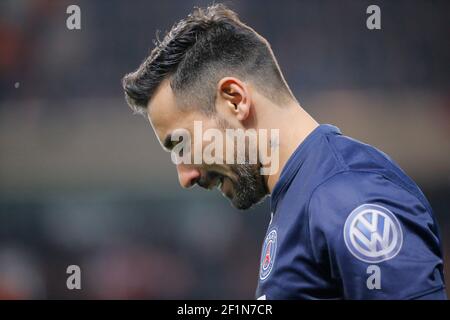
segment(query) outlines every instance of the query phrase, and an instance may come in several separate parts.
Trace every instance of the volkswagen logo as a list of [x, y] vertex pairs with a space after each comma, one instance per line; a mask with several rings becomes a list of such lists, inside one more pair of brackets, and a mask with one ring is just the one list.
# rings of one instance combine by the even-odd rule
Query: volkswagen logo
[[349, 251], [359, 260], [370, 263], [377, 263], [391, 259], [397, 255], [402, 246], [403, 236], [401, 226], [399, 222], [392, 212], [382, 206], [371, 204], [363, 204], [352, 211], [345, 222], [344, 231], [344, 237], [345, 243]]

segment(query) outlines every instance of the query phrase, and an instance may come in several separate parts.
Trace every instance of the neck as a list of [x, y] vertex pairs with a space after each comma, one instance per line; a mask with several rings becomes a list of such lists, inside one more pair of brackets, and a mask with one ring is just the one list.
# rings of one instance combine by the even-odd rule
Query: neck
[[269, 129], [279, 129], [279, 140], [277, 146], [279, 149], [279, 169], [273, 174], [264, 176], [267, 187], [271, 194], [275, 185], [279, 180], [281, 172], [286, 164], [287, 161], [297, 148], [315, 128], [320, 125], [295, 101], [292, 101], [289, 105], [279, 106], [268, 106], [264, 108], [264, 117], [259, 116], [259, 127], [263, 127]]

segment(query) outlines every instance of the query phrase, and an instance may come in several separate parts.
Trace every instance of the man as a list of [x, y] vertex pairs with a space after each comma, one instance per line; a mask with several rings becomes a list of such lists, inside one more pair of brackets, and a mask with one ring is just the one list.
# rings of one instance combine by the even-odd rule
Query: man
[[[176, 24], [136, 71], [125, 76], [123, 82], [127, 101], [134, 111], [146, 114], [164, 149], [174, 151], [180, 184], [187, 188], [196, 184], [208, 189], [218, 186], [237, 208], [247, 209], [270, 194], [272, 216], [263, 245], [256, 298], [265, 299], [445, 299], [442, 255], [438, 227], [429, 204], [417, 185], [386, 155], [372, 147], [342, 135], [338, 128], [330, 125], [319, 125], [298, 103], [285, 81], [268, 42], [251, 28], [241, 22], [235, 13], [222, 5], [216, 5], [203, 9], [197, 9], [185, 19]], [[206, 162], [189, 162], [194, 157], [189, 152], [196, 147], [189, 136], [179, 134], [180, 130], [194, 136], [199, 122], [205, 130], [275, 130], [279, 133], [256, 147], [259, 161], [253, 164], [249, 161], [253, 148], [245, 152], [245, 161], [240, 163]], [[262, 175], [261, 149], [269, 146], [278, 159], [279, 169]], [[215, 156], [224, 149], [227, 155], [235, 150], [219, 144]], [[218, 159], [227, 157], [223, 153]]]

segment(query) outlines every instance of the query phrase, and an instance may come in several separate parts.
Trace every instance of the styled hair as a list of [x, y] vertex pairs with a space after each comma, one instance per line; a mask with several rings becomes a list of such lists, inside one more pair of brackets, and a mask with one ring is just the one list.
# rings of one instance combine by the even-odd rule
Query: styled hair
[[244, 81], [248, 81], [255, 85], [260, 93], [275, 102], [280, 103], [287, 101], [287, 98], [295, 99], [283, 77], [275, 57], [268, 42], [251, 28], [240, 21], [236, 13], [222, 4], [216, 4], [203, 9], [198, 7], [184, 19], [175, 24], [161, 41], [156, 42], [156, 46], [135, 72], [125, 75], [122, 82], [128, 104], [136, 113], [144, 113], [148, 104], [158, 87], [165, 79], [169, 80], [178, 105], [188, 107], [198, 107], [203, 112], [210, 115], [215, 113], [216, 86], [220, 79], [226, 76], [234, 76]]

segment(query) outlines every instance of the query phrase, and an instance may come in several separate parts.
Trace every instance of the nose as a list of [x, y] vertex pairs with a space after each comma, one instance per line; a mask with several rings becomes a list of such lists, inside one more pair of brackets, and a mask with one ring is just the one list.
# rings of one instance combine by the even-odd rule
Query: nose
[[196, 181], [200, 178], [201, 174], [201, 172], [196, 168], [189, 165], [183, 164], [178, 164], [177, 167], [178, 176], [180, 185], [184, 188], [188, 188], [194, 185]]

